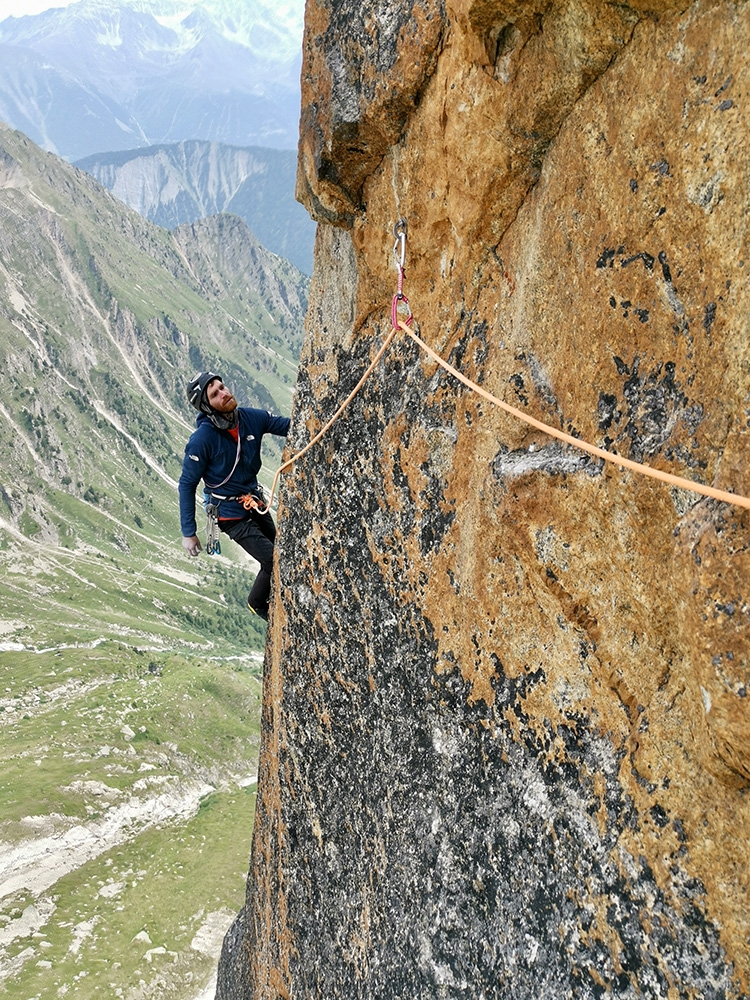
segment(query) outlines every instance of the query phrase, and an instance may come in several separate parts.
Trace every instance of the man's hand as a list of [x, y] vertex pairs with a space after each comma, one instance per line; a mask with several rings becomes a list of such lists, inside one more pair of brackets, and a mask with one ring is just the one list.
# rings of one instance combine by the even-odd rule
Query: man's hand
[[202, 548], [200, 541], [196, 535], [189, 537], [182, 536], [182, 544], [189, 556], [198, 556]]

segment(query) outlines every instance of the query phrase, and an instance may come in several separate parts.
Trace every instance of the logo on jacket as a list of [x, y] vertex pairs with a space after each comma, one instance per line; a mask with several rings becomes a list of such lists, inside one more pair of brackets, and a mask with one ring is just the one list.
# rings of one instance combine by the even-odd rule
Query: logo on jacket
[[246, 440], [249, 441], [255, 440], [255, 436], [251, 434], [249, 434], [246, 436]]

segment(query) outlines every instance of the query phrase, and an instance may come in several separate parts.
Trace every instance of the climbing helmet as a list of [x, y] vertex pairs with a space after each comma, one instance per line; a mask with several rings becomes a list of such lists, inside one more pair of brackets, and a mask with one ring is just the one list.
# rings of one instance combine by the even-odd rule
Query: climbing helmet
[[205, 395], [206, 389], [209, 383], [217, 379], [223, 382], [222, 376], [214, 372], [209, 371], [197, 373], [190, 381], [187, 386], [187, 397], [189, 402], [196, 410], [206, 413], [211, 410], [206, 400]]

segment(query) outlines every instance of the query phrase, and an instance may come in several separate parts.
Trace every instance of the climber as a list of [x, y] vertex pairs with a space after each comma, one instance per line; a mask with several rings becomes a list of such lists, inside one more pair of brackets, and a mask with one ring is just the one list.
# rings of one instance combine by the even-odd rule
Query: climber
[[239, 407], [233, 394], [225, 387], [221, 376], [213, 372], [203, 372], [196, 375], [187, 385], [188, 400], [198, 412], [197, 426], [187, 443], [178, 489], [183, 546], [189, 555], [197, 557], [202, 547], [196, 533], [195, 494], [199, 481], [204, 479], [206, 500], [217, 506], [218, 527], [261, 564], [248, 598], [248, 609], [267, 621], [276, 529], [271, 513], [244, 506], [240, 498], [257, 497], [263, 507], [262, 492], [256, 480], [261, 466], [261, 443], [264, 433], [287, 436], [290, 422], [288, 417], [275, 416], [265, 410]]

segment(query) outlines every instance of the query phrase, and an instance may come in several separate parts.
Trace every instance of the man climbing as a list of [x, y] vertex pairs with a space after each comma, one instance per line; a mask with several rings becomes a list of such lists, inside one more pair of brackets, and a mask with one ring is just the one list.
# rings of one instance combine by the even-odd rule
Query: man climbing
[[247, 509], [239, 499], [252, 494], [263, 507], [262, 493], [257, 483], [257, 476], [261, 467], [260, 444], [265, 433], [287, 436], [290, 422], [288, 417], [275, 416], [264, 410], [238, 406], [234, 395], [226, 388], [220, 375], [212, 372], [203, 372], [196, 375], [187, 385], [188, 400], [198, 412], [197, 426], [187, 443], [178, 489], [183, 548], [192, 556], [197, 556], [202, 547], [196, 533], [195, 494], [198, 483], [202, 478], [211, 503], [216, 504], [219, 528], [235, 541], [261, 565], [248, 598], [249, 610], [267, 621], [276, 528], [271, 514]]

